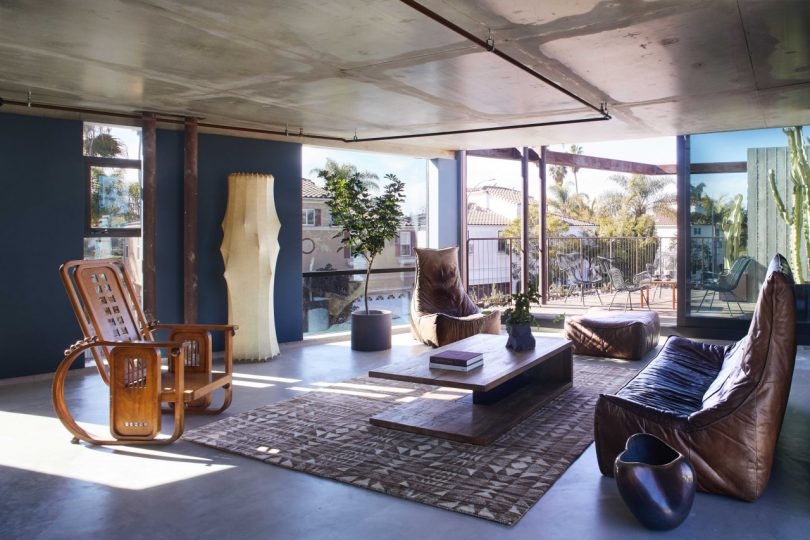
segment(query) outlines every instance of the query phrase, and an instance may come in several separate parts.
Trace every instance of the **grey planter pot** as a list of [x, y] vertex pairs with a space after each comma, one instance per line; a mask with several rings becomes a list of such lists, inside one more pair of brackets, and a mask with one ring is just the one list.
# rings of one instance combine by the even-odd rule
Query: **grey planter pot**
[[377, 351], [386, 350], [391, 348], [391, 312], [386, 310], [369, 310], [368, 314], [361, 310], [352, 313], [351, 324], [351, 349], [359, 351]]
[[619, 491], [625, 503], [637, 519], [648, 528], [656, 530], [667, 530], [679, 526], [689, 514], [694, 500], [696, 487], [694, 469], [686, 457], [655, 436], [644, 433], [637, 433], [628, 439], [625, 450], [615, 459], [614, 473]]

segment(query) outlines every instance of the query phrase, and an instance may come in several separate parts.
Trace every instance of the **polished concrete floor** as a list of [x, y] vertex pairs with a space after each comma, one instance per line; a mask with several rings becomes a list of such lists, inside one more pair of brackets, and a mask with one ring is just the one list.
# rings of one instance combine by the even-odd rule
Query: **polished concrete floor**
[[[162, 449], [93, 447], [70, 444], [70, 437], [53, 414], [50, 398], [50, 379], [42, 377], [24, 381], [0, 382], [0, 539], [77, 538], [88, 534], [98, 538], [280, 538], [425, 539], [532, 538], [640, 538], [654, 536], [642, 528], [622, 504], [613, 480], [599, 476], [592, 445], [517, 525], [509, 527], [272, 466], [182, 441]], [[807, 538], [810, 520], [810, 347], [800, 347], [791, 396], [772, 478], [764, 495], [755, 504], [699, 493], [690, 516], [678, 530], [653, 535], [682, 538]], [[265, 364], [237, 365], [235, 401], [226, 414], [233, 414], [298, 395], [304, 391], [363, 374], [374, 367], [406, 358], [424, 349], [406, 334], [395, 336], [392, 350], [380, 353], [353, 353], [346, 342], [286, 345], [281, 356]], [[103, 432], [107, 415], [107, 391], [92, 369], [73, 373], [68, 384], [68, 400], [80, 421]], [[189, 428], [215, 420], [210, 417], [189, 417]]]

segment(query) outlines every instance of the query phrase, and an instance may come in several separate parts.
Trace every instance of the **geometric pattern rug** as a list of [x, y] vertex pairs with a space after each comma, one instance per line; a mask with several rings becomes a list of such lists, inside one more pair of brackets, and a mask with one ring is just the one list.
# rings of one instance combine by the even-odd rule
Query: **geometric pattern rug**
[[317, 388], [298, 397], [226, 418], [185, 433], [184, 439], [279, 466], [342, 482], [363, 488], [512, 526], [529, 510], [593, 441], [593, 415], [598, 394], [615, 391], [636, 374], [636, 369], [605, 363], [591, 363], [577, 359], [574, 363], [574, 383], [572, 387], [490, 445], [479, 446], [373, 426], [368, 418], [411, 399], [459, 399], [465, 392], [454, 389], [360, 377], [324, 388]]

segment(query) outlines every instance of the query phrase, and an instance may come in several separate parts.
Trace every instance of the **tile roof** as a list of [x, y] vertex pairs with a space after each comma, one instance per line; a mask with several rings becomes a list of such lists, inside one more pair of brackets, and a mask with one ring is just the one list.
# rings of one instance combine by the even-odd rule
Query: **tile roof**
[[659, 215], [655, 215], [653, 219], [655, 224], [659, 226], [673, 226], [677, 225], [677, 221], [675, 216]]
[[486, 208], [481, 207], [474, 203], [468, 203], [467, 225], [508, 225], [511, 220], [505, 216]]
[[[522, 199], [521, 192], [514, 189], [497, 186], [486, 185], [488, 186], [483, 186], [473, 189], [467, 191], [484, 191], [491, 195], [499, 198], [507, 202], [518, 205], [522, 203]], [[531, 196], [529, 200], [534, 200]]]
[[327, 191], [320, 187], [311, 180], [302, 177], [302, 198], [327, 198]]

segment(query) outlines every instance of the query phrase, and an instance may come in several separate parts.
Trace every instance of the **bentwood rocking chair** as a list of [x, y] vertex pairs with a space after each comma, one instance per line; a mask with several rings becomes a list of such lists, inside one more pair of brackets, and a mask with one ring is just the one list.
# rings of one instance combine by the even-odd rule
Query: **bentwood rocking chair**
[[[124, 444], [170, 444], [183, 433], [185, 414], [219, 414], [230, 405], [232, 397], [232, 339], [237, 327], [230, 325], [164, 325], [154, 321], [148, 322], [139, 303], [133, 284], [124, 266], [116, 259], [69, 261], [61, 267], [60, 274], [85, 338], [68, 348], [54, 376], [52, 395], [56, 414], [74, 438], [74, 444], [81, 440], [95, 445]], [[110, 431], [113, 439], [97, 439], [76, 423], [66, 406], [64, 392], [65, 379], [71, 365], [87, 351], [91, 351], [100, 375], [110, 390]], [[212, 372], [211, 330], [224, 332], [225, 357], [225, 372]], [[161, 413], [173, 413], [174, 429], [170, 436], [161, 435]], [[225, 391], [222, 406], [211, 408], [211, 393], [220, 388]], [[153, 332], [168, 330], [168, 340], [155, 342]], [[160, 350], [166, 350], [169, 369], [163, 371]]]

